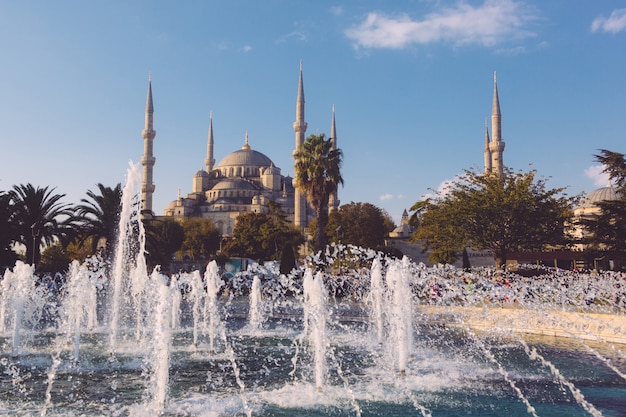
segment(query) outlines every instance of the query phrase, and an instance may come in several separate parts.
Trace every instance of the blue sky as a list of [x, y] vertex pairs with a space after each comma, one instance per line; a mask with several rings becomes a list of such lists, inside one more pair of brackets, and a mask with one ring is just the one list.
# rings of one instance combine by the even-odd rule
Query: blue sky
[[490, 117], [494, 70], [498, 75], [505, 165], [516, 170], [536, 169], [552, 187], [568, 187], [568, 194], [586, 193], [607, 183], [598, 177], [593, 155], [601, 148], [626, 153], [626, 4], [622, 1], [411, 0], [311, 1], [122, 1], [93, 2], [62, 1], [7, 1], [0, 3], [0, 191], [25, 183], [54, 187], [74, 204], [99, 182], [111, 186], [124, 181], [128, 162], [140, 160], [148, 75], [152, 72], [155, 120], [154, 210], [159, 214], [180, 192], [190, 193], [193, 174], [204, 165], [209, 113], [213, 113], [216, 161], [242, 146], [247, 129], [251, 147], [268, 155], [284, 174], [293, 174], [295, 103], [300, 59], [304, 69], [307, 134], [330, 131], [332, 105], [336, 110], [338, 144], [344, 153], [342, 203], [369, 202], [387, 210], [397, 222], [403, 210], [466, 168], [482, 169], [485, 120]]

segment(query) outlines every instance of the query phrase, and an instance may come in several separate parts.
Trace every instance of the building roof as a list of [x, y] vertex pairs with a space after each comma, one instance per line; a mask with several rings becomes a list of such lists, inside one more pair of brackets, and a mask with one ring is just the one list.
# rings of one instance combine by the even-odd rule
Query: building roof
[[589, 208], [596, 207], [598, 202], [607, 201], [613, 201], [619, 199], [619, 195], [615, 189], [611, 186], [601, 188], [597, 189], [591, 192], [584, 198], [578, 208]]
[[250, 149], [244, 149], [246, 148], [232, 152], [221, 160], [217, 167], [238, 166], [269, 166], [274, 164], [267, 156], [260, 152]]
[[224, 179], [217, 183], [211, 190], [215, 191], [222, 190], [256, 190], [257, 188], [251, 182], [239, 179]]

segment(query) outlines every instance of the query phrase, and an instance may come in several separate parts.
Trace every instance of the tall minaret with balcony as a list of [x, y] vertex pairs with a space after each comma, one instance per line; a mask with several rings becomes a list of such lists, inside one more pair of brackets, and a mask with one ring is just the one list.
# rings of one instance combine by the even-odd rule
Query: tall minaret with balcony
[[207, 155], [205, 159], [206, 172], [209, 173], [212, 171], [215, 164], [214, 153], [214, 142], [213, 133], [212, 116], [212, 112], [210, 112], [210, 122], [208, 134]]
[[143, 168], [143, 176], [141, 189], [142, 211], [147, 215], [152, 212], [152, 198], [155, 187], [153, 183], [153, 169], [156, 159], [153, 155], [153, 143], [156, 133], [153, 127], [153, 115], [154, 111], [153, 104], [151, 84], [151, 75], [150, 75], [146, 102], [145, 119], [145, 126], [142, 132], [144, 143], [144, 152], [141, 161]]
[[499, 99], [497, 87], [496, 72], [494, 72], [494, 91], [492, 105], [492, 139], [489, 145], [489, 149], [491, 154], [491, 171], [499, 175], [503, 174], [504, 167], [503, 160], [503, 152], [505, 148], [505, 143], [502, 139], [501, 134], [501, 117]]
[[[302, 70], [302, 62], [301, 60], [300, 65], [299, 81], [296, 104], [296, 119], [293, 125], [295, 133], [295, 148], [294, 153], [300, 150], [301, 147], [304, 142], [305, 133], [307, 128], [307, 124], [305, 121], [305, 105]], [[305, 195], [302, 191], [296, 187], [295, 189], [294, 202], [294, 225], [303, 231], [307, 226], [307, 209]]]
[[[335, 119], [335, 109], [333, 104], [332, 111], [332, 117], [330, 135], [330, 139], [332, 143], [332, 149], [335, 150], [337, 149], [337, 137]], [[338, 209], [340, 202], [338, 199], [337, 191], [334, 191], [329, 197], [329, 211], [331, 212]]]

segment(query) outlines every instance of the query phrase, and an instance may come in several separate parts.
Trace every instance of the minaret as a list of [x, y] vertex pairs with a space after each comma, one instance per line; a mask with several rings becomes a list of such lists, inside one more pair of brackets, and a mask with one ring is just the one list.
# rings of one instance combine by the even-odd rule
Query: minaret
[[503, 160], [503, 152], [505, 147], [505, 143], [502, 139], [501, 134], [501, 117], [499, 100], [497, 86], [496, 73], [494, 70], [494, 92], [492, 104], [492, 139], [489, 145], [489, 149], [491, 154], [491, 162], [492, 172], [502, 176], [504, 167]]
[[485, 136], [484, 159], [484, 165], [485, 173], [490, 173], [492, 169], [491, 158], [491, 153], [489, 149], [490, 140], [489, 135], [488, 123], [486, 119], [485, 121]]
[[206, 172], [210, 173], [213, 169], [215, 162], [213, 150], [214, 151], [213, 127], [212, 124], [212, 110], [210, 113], [210, 124], [208, 134], [207, 155], [205, 159]]
[[[293, 125], [295, 133], [295, 147], [294, 154], [299, 151], [304, 141], [304, 138], [307, 127], [307, 123], [305, 121], [305, 104], [303, 84], [302, 65], [302, 61], [300, 61], [300, 69], [298, 90], [296, 104], [296, 119]], [[304, 193], [296, 187], [294, 197], [294, 225], [302, 230], [306, 229], [307, 223], [307, 212], [306, 201]]]
[[157, 133], [153, 128], [153, 103], [151, 85], [151, 75], [150, 73], [145, 114], [145, 127], [142, 132], [144, 143], [144, 153], [141, 159], [143, 167], [143, 177], [141, 190], [142, 194], [142, 211], [152, 212], [152, 196], [155, 189], [153, 182], [153, 168], [156, 159], [153, 155], [153, 141]]
[[[330, 138], [332, 145], [332, 150], [337, 150], [337, 139], [335, 119], [335, 110], [333, 104], [332, 109], [332, 118], [331, 125]], [[329, 211], [331, 212], [338, 209], [339, 204], [339, 199], [338, 201], [337, 190], [329, 195]]]

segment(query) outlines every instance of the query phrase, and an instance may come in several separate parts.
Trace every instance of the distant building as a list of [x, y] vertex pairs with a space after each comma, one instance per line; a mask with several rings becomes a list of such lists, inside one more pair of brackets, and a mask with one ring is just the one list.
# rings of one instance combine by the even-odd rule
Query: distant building
[[[215, 166], [214, 151], [213, 114], [210, 117], [205, 167], [194, 174], [192, 181], [192, 192], [183, 196], [179, 193], [178, 197], [168, 205], [164, 211], [164, 216], [173, 218], [204, 217], [212, 220], [222, 235], [232, 235], [238, 215], [248, 212], [268, 212], [267, 203], [271, 201], [278, 204], [281, 209], [298, 228], [303, 230], [316, 215], [307, 202], [304, 194], [294, 187], [293, 178], [281, 175], [281, 169], [275, 165], [269, 157], [251, 147], [247, 131], [244, 146], [227, 155]], [[156, 134], [153, 128], [153, 111], [152, 90], [150, 81], [146, 109], [146, 124], [143, 132], [144, 142], [142, 196], [143, 209], [152, 212], [152, 197], [155, 187], [152, 181], [152, 173], [155, 159], [152, 153], [152, 143]], [[304, 117], [304, 92], [302, 72], [301, 63], [296, 104], [296, 120], [293, 124], [296, 140], [296, 151], [302, 145], [307, 126]], [[332, 112], [331, 139], [335, 148], [337, 143], [334, 108]], [[336, 209], [340, 202], [334, 192], [329, 205], [330, 210]]]
[[[232, 235], [237, 217], [243, 212], [268, 212], [267, 203], [271, 201], [276, 202], [292, 222], [294, 214], [294, 189], [291, 177], [282, 175], [280, 168], [276, 167], [269, 157], [251, 148], [246, 134], [245, 144], [240, 149], [229, 154], [214, 167], [211, 162], [206, 166], [206, 170], [199, 170], [193, 177], [192, 192], [171, 202], [163, 212], [166, 217], [182, 218], [193, 217], [210, 217], [222, 235]], [[212, 148], [212, 118], [209, 133], [209, 147]], [[213, 161], [210, 151], [208, 161]]]
[[[503, 156], [505, 144], [502, 138], [502, 129], [501, 124], [502, 120], [497, 83], [496, 74], [494, 71], [494, 88], [493, 92], [491, 121], [492, 129], [492, 138], [489, 137], [489, 128], [487, 122], [485, 127], [484, 164], [485, 173], [492, 173], [502, 174], [504, 170]], [[410, 242], [409, 239], [416, 230], [408, 222], [409, 217], [406, 209], [403, 214], [400, 225], [391, 232], [387, 241], [387, 245], [395, 247], [411, 258], [414, 262], [422, 262], [426, 264], [429, 253], [424, 251], [424, 242], [420, 241]], [[467, 248], [472, 266], [484, 266], [493, 264], [493, 260], [491, 254], [484, 252], [480, 252]], [[460, 265], [461, 261], [456, 262]]]
[[505, 147], [505, 143], [502, 139], [501, 116], [499, 98], [496, 78], [496, 74], [494, 71], [494, 87], [492, 105], [492, 113], [491, 117], [492, 125], [492, 137], [490, 141], [489, 136], [489, 130], [486, 122], [486, 128], [484, 152], [485, 173], [493, 172], [501, 175], [504, 169], [503, 154]]
[[[574, 216], [576, 220], [587, 220], [591, 219], [595, 216], [601, 214], [601, 209], [598, 203], [605, 201], [612, 201], [619, 200], [620, 196], [610, 183], [605, 187], [599, 188], [589, 193], [585, 197], [574, 211]], [[577, 226], [573, 233], [574, 238], [581, 239], [585, 238], [587, 234], [581, 226]], [[574, 248], [578, 250], [584, 250], [586, 245], [579, 243]]]
[[411, 237], [415, 231], [416, 231], [414, 227], [409, 224], [409, 216], [407, 210], [405, 209], [402, 215], [401, 221], [400, 225], [395, 228], [394, 230], [389, 233], [389, 237], [393, 239], [407, 239]]

